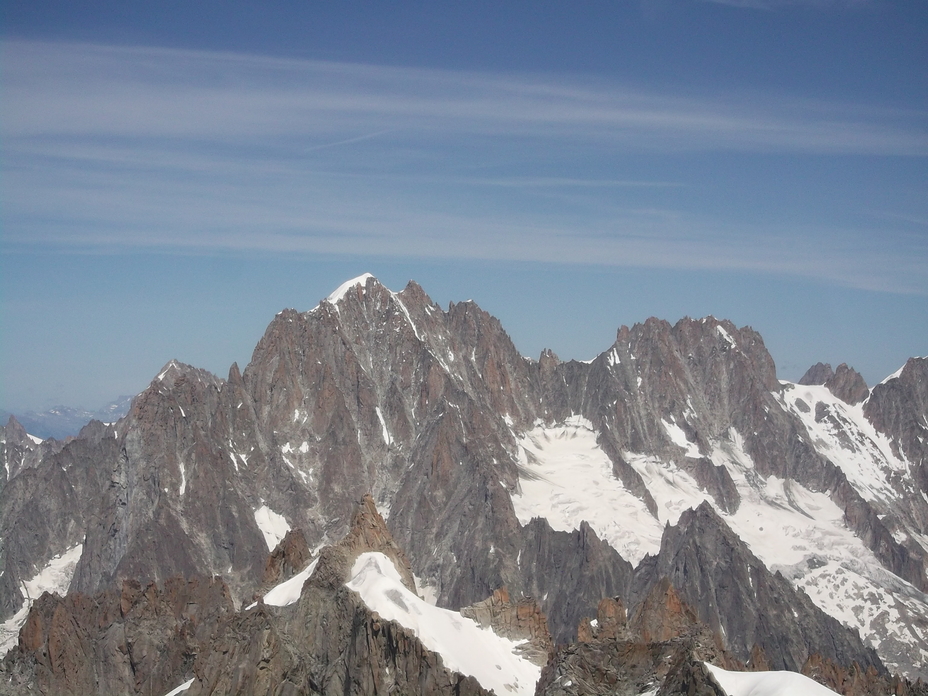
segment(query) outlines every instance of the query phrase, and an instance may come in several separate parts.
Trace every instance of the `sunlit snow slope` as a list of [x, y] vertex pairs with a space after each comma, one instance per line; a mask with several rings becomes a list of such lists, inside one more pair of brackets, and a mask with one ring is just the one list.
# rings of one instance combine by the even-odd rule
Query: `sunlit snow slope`
[[[910, 584], [885, 570], [868, 547], [845, 526], [843, 511], [825, 494], [812, 492], [793, 481], [758, 475], [737, 431], [730, 429], [725, 438], [713, 443], [711, 462], [727, 468], [737, 488], [742, 502], [733, 515], [714, 506], [727, 523], [772, 571], [779, 570], [795, 584], [805, 590], [819, 607], [853, 629], [874, 646], [888, 667], [894, 668], [901, 653], [923, 654], [928, 665], [928, 626], [921, 617], [928, 616], [928, 598]], [[576, 530], [583, 519], [630, 562], [638, 563], [644, 555], [658, 553], [664, 524], [675, 524], [684, 510], [696, 507], [705, 500], [715, 504], [710, 494], [700, 488], [692, 476], [675, 464], [644, 453], [622, 452], [623, 458], [640, 474], [657, 506], [657, 517], [652, 516], [642, 500], [629, 492], [613, 474], [611, 461], [597, 443], [597, 434], [587, 419], [574, 415], [562, 424], [546, 426], [540, 422], [519, 438], [520, 492], [511, 496], [520, 523], [544, 516], [555, 530]], [[894, 468], [899, 462], [886, 461], [886, 446], [874, 434], [873, 443], [865, 445], [879, 464], [855, 454], [847, 464], [851, 484], [866, 483], [873, 495], [883, 491], [877, 471]], [[686, 437], [673, 423], [663, 423], [670, 436]], [[840, 452], [831, 449], [830, 458], [841, 467]], [[794, 391], [786, 388], [787, 400]]]
[[781, 671], [755, 672], [733, 672], [724, 670], [708, 663], [704, 663], [713, 677], [728, 696], [834, 696], [835, 692], [807, 677], [798, 673]]
[[46, 591], [63, 596], [67, 594], [77, 563], [81, 556], [83, 545], [77, 545], [49, 561], [47, 565], [23, 586], [23, 604], [20, 610], [12, 617], [0, 625], [0, 657], [4, 656], [16, 644], [19, 632], [26, 620], [30, 609], [34, 601]]
[[441, 655], [446, 667], [462, 674], [473, 676], [485, 689], [492, 689], [498, 694], [534, 694], [536, 683], [540, 675], [540, 668], [513, 652], [518, 643], [499, 636], [489, 629], [480, 628], [476, 623], [458, 613], [430, 605], [405, 587], [398, 572], [390, 559], [381, 553], [369, 552], [360, 555], [354, 565], [347, 586], [360, 594], [366, 605], [386, 619], [396, 621], [416, 634], [419, 639], [428, 649]]
[[[453, 671], [472, 676], [485, 688], [494, 689], [496, 693], [533, 695], [541, 669], [514, 652], [519, 643], [499, 636], [489, 629], [480, 628], [473, 620], [464, 617], [459, 613], [435, 607], [406, 588], [391, 560], [382, 553], [369, 552], [360, 555], [353, 566], [347, 586], [358, 593], [366, 605], [385, 619], [394, 621], [413, 631], [426, 648], [441, 655], [445, 666]], [[271, 589], [263, 598], [265, 604], [283, 607], [298, 602], [304, 582], [312, 575], [318, 563], [318, 557], [301, 572]], [[246, 611], [255, 607], [256, 603], [246, 607]]]

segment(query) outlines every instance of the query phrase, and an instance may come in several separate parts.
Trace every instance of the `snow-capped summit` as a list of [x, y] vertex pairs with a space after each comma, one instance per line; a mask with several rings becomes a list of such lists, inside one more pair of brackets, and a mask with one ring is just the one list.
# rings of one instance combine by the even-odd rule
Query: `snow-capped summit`
[[378, 283], [380, 282], [370, 273], [365, 273], [357, 277], [349, 280], [343, 283], [324, 300], [333, 305], [339, 303], [351, 288], [358, 286], [364, 288], [371, 279]]

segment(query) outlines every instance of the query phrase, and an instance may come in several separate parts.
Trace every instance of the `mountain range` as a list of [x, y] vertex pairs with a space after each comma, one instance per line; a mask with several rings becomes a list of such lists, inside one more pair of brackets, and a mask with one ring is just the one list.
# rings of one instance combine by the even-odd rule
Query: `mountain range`
[[[94, 411], [61, 405], [54, 406], [43, 411], [28, 411], [15, 415], [15, 419], [31, 434], [42, 439], [53, 438], [61, 440], [78, 434], [82, 427], [92, 420], [98, 420], [102, 422], [114, 422], [126, 415], [131, 405], [132, 396], [122, 396], [117, 399]], [[0, 418], [4, 423], [14, 414], [6, 411], [0, 411]]]
[[521, 356], [499, 322], [470, 301], [439, 308], [414, 281], [396, 293], [368, 274], [347, 282], [309, 311], [283, 310], [272, 320], [244, 371], [233, 364], [226, 378], [171, 360], [116, 423], [91, 422], [67, 442], [31, 437], [14, 418], [0, 433], [0, 599], [6, 654], [0, 670], [0, 693], [253, 694], [497, 693], [580, 694], [728, 693], [743, 670], [803, 673], [807, 678], [793, 693], [816, 693], [814, 680], [842, 694], [928, 694], [928, 384], [928, 358], [914, 358], [872, 389], [851, 367], [816, 365], [797, 383], [782, 382], [758, 332], [715, 317], [619, 327], [614, 344], [590, 362], [563, 361], [547, 350], [536, 360]]

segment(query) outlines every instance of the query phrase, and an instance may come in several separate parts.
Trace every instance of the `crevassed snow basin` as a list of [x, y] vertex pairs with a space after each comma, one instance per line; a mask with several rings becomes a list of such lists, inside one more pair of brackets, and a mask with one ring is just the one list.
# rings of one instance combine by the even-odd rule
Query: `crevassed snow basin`
[[360, 555], [353, 566], [347, 586], [358, 593], [366, 605], [385, 619], [395, 621], [413, 631], [426, 648], [441, 655], [445, 666], [453, 671], [472, 676], [486, 689], [492, 689], [498, 694], [518, 694], [532, 696], [542, 669], [512, 651], [521, 643], [498, 636], [490, 629], [481, 628], [473, 621], [455, 612], [430, 605], [405, 587], [398, 572], [390, 559], [382, 553], [368, 552]]
[[[926, 616], [926, 595], [902, 580], [885, 571], [870, 549], [846, 527], [842, 510], [825, 494], [813, 492], [793, 481], [759, 476], [738, 432], [732, 429], [712, 446], [711, 462], [728, 470], [742, 499], [738, 510], [732, 514], [716, 509], [725, 521], [771, 571], [780, 570], [796, 586], [802, 588], [820, 608], [849, 627], [858, 630], [891, 669], [897, 669], [903, 654], [928, 656], [928, 626], [921, 617]], [[623, 457], [641, 476], [657, 506], [657, 517], [650, 514], [642, 500], [630, 493], [614, 475], [611, 461], [596, 441], [597, 434], [590, 421], [577, 415], [560, 424], [548, 427], [541, 423], [519, 437], [520, 492], [510, 495], [519, 523], [526, 524], [534, 517], [544, 517], [555, 530], [573, 531], [585, 520], [607, 542], [634, 565], [647, 553], [657, 554], [665, 524], [676, 524], [682, 512], [712, 498], [689, 474], [674, 463], [643, 454], [623, 451]], [[884, 444], [876, 441], [871, 452], [879, 463]], [[860, 476], [864, 475], [863, 459], [850, 452]], [[674, 424], [663, 423], [672, 436], [677, 435]]]

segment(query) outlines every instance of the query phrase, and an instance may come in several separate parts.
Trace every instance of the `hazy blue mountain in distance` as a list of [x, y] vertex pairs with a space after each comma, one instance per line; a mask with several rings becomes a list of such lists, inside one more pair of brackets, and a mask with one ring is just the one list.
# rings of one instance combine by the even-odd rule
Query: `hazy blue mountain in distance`
[[[43, 411], [30, 411], [23, 413], [12, 413], [29, 433], [42, 439], [53, 438], [60, 440], [70, 436], [76, 436], [90, 420], [97, 420], [108, 423], [114, 422], [127, 414], [134, 396], [124, 395], [96, 410], [91, 411], [78, 407], [58, 405]], [[0, 410], [0, 417], [5, 423], [9, 418], [10, 412]]]

